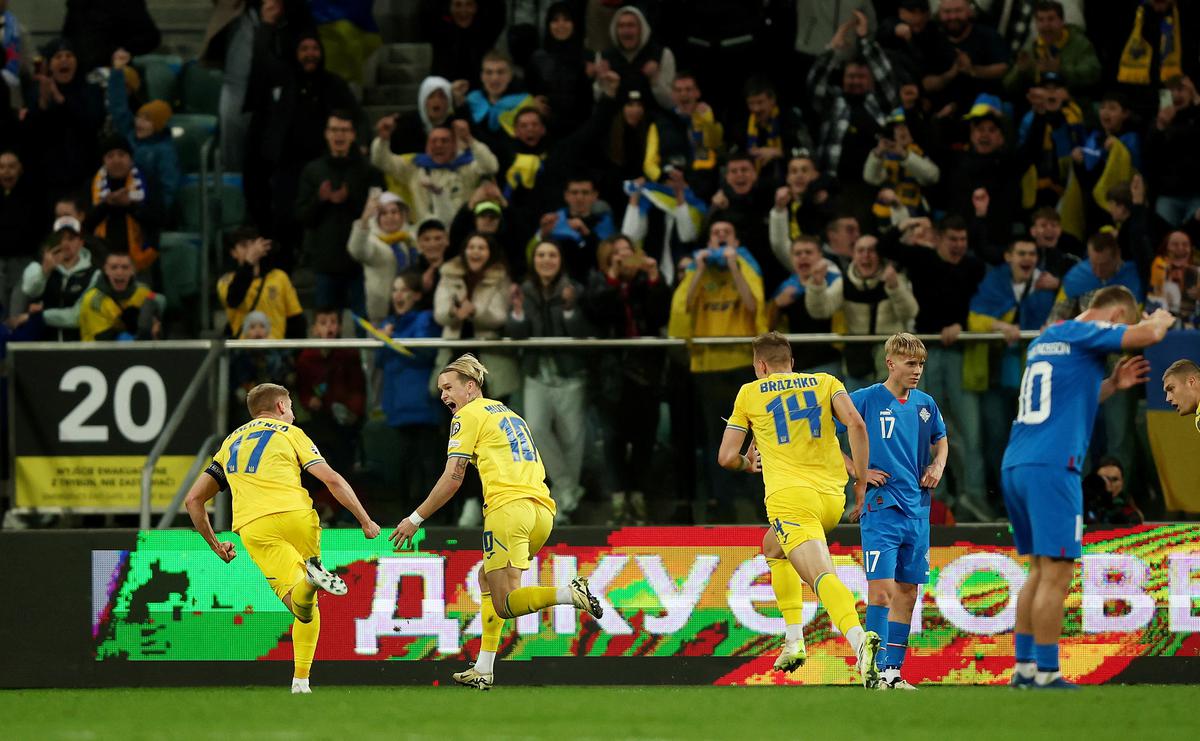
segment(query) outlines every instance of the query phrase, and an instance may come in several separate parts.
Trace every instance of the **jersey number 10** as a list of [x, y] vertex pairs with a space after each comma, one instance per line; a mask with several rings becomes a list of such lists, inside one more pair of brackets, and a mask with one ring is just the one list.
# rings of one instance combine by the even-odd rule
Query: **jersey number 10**
[[500, 419], [499, 426], [506, 434], [510, 447], [513, 461], [518, 463], [522, 460], [532, 462], [537, 460], [537, 453], [527, 424], [520, 417], [508, 417]]
[[[1033, 363], [1026, 369], [1022, 379], [1019, 398], [1019, 408], [1016, 422], [1023, 424], [1036, 425], [1045, 422], [1051, 414], [1051, 388], [1053, 365], [1046, 361], [1038, 361]], [[1034, 389], [1035, 383], [1038, 387], [1038, 392], [1035, 398]]]
[[817, 403], [816, 394], [812, 391], [802, 391], [804, 407], [801, 407], [796, 394], [786, 394], [775, 397], [766, 407], [766, 411], [773, 415], [779, 445], [791, 443], [791, 437], [789, 429], [789, 422], [796, 421], [808, 420], [810, 433], [812, 438], [821, 438], [821, 408]]

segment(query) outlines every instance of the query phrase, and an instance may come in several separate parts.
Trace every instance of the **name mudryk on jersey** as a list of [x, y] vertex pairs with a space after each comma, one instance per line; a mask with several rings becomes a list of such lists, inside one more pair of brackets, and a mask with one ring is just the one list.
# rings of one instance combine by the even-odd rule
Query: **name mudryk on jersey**
[[814, 376], [798, 376], [789, 378], [770, 380], [761, 380], [759, 389], [760, 393], [776, 392], [795, 389], [802, 389], [815, 387], [819, 385], [820, 380]]

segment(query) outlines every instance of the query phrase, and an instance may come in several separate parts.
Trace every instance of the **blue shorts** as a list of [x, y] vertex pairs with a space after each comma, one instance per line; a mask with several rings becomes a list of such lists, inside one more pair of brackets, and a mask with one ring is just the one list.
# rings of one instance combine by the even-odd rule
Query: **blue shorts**
[[860, 531], [867, 580], [893, 579], [907, 584], [923, 584], [928, 582], [929, 570], [928, 558], [930, 538], [929, 519], [910, 518], [895, 506], [867, 512], [862, 517]]
[[1002, 486], [1004, 499], [1012, 527], [1014, 543], [1019, 554], [1066, 559], [1079, 559], [1082, 551], [1082, 495], [1080, 474], [1055, 467], [1039, 465], [1006, 467], [1002, 472]]

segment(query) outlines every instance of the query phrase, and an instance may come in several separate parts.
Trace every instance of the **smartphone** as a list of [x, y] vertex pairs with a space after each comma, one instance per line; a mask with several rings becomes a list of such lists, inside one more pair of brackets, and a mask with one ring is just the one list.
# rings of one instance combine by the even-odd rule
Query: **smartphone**
[[1158, 100], [1159, 111], [1173, 106], [1173, 99], [1170, 90], [1164, 88], [1159, 90], [1159, 95], [1158, 93], [1159, 101]]
[[368, 200], [377, 200], [382, 194], [382, 189], [377, 186], [372, 186], [368, 192]]

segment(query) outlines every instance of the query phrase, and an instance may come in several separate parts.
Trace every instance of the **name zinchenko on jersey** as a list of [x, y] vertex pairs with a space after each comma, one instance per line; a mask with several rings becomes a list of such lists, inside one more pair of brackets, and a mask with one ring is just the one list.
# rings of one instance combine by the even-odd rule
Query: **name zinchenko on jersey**
[[820, 380], [814, 376], [805, 376], [801, 377], [796, 377], [772, 380], [765, 380], [760, 383], [760, 393], [774, 392], [795, 389], [801, 389], [819, 386]]

